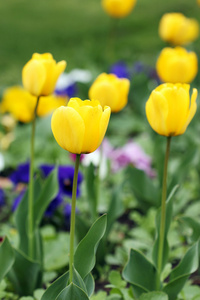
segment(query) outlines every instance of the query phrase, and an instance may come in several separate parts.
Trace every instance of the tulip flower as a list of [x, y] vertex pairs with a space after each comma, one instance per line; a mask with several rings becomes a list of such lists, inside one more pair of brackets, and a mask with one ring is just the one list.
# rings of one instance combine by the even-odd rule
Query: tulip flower
[[[37, 101], [37, 97], [30, 94], [30, 93], [20, 86], [14, 86], [5, 90], [0, 107], [0, 112], [4, 113], [8, 112], [18, 121], [25, 123], [32, 121], [34, 117], [34, 111]], [[49, 114], [58, 107], [62, 105], [66, 105], [67, 101], [67, 98], [52, 95], [44, 97], [41, 97], [37, 108], [37, 116], [43, 117]]]
[[89, 98], [92, 99], [97, 99], [100, 103], [103, 106], [107, 106], [106, 105], [110, 107], [112, 112], [118, 112], [123, 109], [126, 105], [128, 101], [128, 96], [130, 85], [130, 81], [126, 78], [119, 78], [115, 75], [114, 74], [110, 74], [102, 73], [96, 79], [93, 83], [89, 90]]
[[117, 18], [122, 18], [130, 14], [134, 7], [136, 3], [136, 0], [102, 0], [102, 6], [106, 13], [112, 17]]
[[51, 122], [52, 131], [55, 138], [58, 144], [64, 149], [72, 153], [78, 154], [85, 153], [89, 153], [94, 151], [98, 148], [102, 141], [104, 137], [108, 124], [110, 116], [110, 108], [106, 105], [103, 110], [98, 100], [87, 100], [83, 101], [78, 98], [71, 98], [67, 106], [62, 106], [54, 111]]
[[183, 134], [195, 114], [197, 107], [196, 103], [197, 93], [197, 89], [194, 88], [190, 100], [190, 95], [189, 91], [191, 86], [187, 84], [178, 84], [166, 83], [160, 85], [154, 90], [152, 92], [146, 104], [146, 113], [148, 121], [154, 131], [161, 135], [169, 137]]
[[24, 87], [28, 92], [37, 97], [42, 96], [46, 96], [52, 94], [55, 88], [58, 77], [62, 74], [66, 67], [66, 61], [61, 61], [57, 63], [53, 58], [51, 54], [49, 53], [42, 54], [34, 53], [31, 59], [27, 63], [24, 67], [22, 73], [22, 79]]
[[185, 49], [181, 47], [172, 48], [168, 47], [165, 47], [161, 52], [159, 56], [156, 64], [156, 68], [158, 75], [163, 82], [177, 83], [189, 83], [194, 79], [197, 74], [198, 70], [198, 60], [197, 56], [193, 51], [189, 52]]
[[161, 38], [162, 39], [167, 42], [171, 43], [175, 45], [182, 45], [187, 44], [193, 41], [198, 37], [199, 33], [199, 26], [198, 22], [194, 19], [186, 18], [183, 14], [179, 13], [165, 13], [161, 19], [159, 26], [159, 34]]

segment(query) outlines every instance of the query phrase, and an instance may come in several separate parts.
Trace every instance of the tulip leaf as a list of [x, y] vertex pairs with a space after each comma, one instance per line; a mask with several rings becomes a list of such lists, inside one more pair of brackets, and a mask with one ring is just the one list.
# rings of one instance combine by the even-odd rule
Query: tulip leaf
[[65, 289], [68, 284], [69, 278], [69, 271], [65, 273], [52, 283], [45, 292], [42, 297], [41, 300], [55, 300], [58, 295]]
[[42, 188], [40, 193], [36, 199], [35, 202], [34, 209], [34, 213], [35, 219], [34, 217], [35, 222], [35, 226], [39, 226], [45, 211], [47, 208], [49, 204], [57, 194], [58, 193], [58, 189], [57, 168], [55, 168], [50, 174], [45, 181]]
[[154, 184], [153, 180], [148, 177], [145, 173], [144, 171], [135, 168], [131, 166], [130, 165], [127, 169], [126, 176], [130, 185], [130, 186], [139, 202], [145, 204], [146, 204], [148, 208], [150, 204], [151, 205], [158, 207], [159, 205], [159, 201], [160, 195], [158, 187]]
[[[19, 250], [20, 250], [26, 255], [28, 255], [28, 237], [27, 233], [28, 211], [28, 190], [27, 190], [24, 195], [20, 203], [19, 204], [15, 213], [15, 222], [19, 235], [20, 242], [19, 245]], [[34, 192], [35, 198], [39, 194], [41, 190], [41, 187], [40, 180], [38, 179], [34, 181]]]
[[124, 213], [125, 209], [122, 199], [122, 195], [121, 191], [122, 189], [122, 185], [120, 185], [115, 187], [112, 193], [112, 197], [110, 203], [107, 214], [107, 225], [105, 233], [102, 239], [99, 244], [97, 252], [97, 261], [101, 263], [105, 259], [106, 251], [108, 251], [107, 247], [107, 238], [114, 223], [120, 216]]
[[6, 236], [0, 246], [0, 283], [1, 281], [11, 268], [14, 262], [14, 251], [7, 237]]
[[73, 275], [72, 282], [79, 287], [87, 294], [87, 289], [83, 280], [79, 274], [73, 266]]
[[190, 275], [198, 269], [199, 261], [199, 241], [193, 245], [189, 248], [185, 255], [178, 265], [178, 266], [173, 269], [170, 275], [170, 277], [169, 281], [165, 287], [164, 286], [163, 291], [167, 294], [168, 294], [170, 300], [176, 300], [178, 294], [182, 289]]
[[143, 293], [139, 299], [140, 300], [168, 300], [168, 295], [162, 292], [150, 292], [145, 294], [144, 295]]
[[[162, 268], [164, 268], [165, 264], [167, 263], [169, 250], [168, 242], [167, 237], [171, 222], [172, 218], [173, 210], [173, 196], [175, 193], [178, 187], [179, 186], [175, 186], [172, 190], [166, 202], [166, 214], [165, 233], [164, 241], [163, 254]], [[156, 240], [153, 249], [153, 260], [156, 266], [157, 266], [158, 251], [159, 243], [159, 236], [161, 217], [161, 208], [159, 208], [156, 218]]]
[[90, 273], [84, 278], [84, 282], [87, 290], [87, 294], [89, 297], [94, 293], [95, 285], [94, 279], [91, 273]]
[[82, 240], [77, 247], [74, 257], [74, 264], [75, 268], [81, 276], [83, 279], [90, 273], [93, 268], [95, 264], [95, 256], [97, 248], [98, 245], [105, 232], [106, 228], [107, 219], [106, 215], [104, 215], [97, 219], [97, 220], [92, 226], [85, 237]]
[[59, 295], [55, 300], [89, 300], [88, 296], [85, 293], [82, 289], [73, 283], [72, 283], [66, 287]]
[[123, 278], [132, 285], [133, 293], [136, 298], [140, 296], [143, 292], [144, 293], [151, 291], [155, 291], [156, 289], [157, 271], [154, 265], [140, 252], [134, 249], [131, 249], [130, 254], [130, 256], [128, 262], [123, 271]]
[[199, 223], [192, 218], [191, 217], [183, 216], [177, 219], [182, 223], [185, 223], [186, 224], [192, 229], [192, 233], [191, 238], [192, 242], [196, 242], [199, 238], [200, 234], [200, 223]]
[[[58, 189], [57, 171], [55, 168], [50, 174], [45, 181], [42, 187], [40, 177], [34, 181], [34, 241], [35, 249], [34, 254], [35, 252], [34, 258], [39, 261], [41, 261], [41, 241], [39, 231], [39, 226], [43, 215], [50, 202], [54, 198], [57, 193]], [[20, 242], [19, 249], [26, 255], [28, 255], [28, 235], [27, 231], [28, 219], [28, 189], [24, 196], [19, 205], [15, 214], [15, 221], [17, 229], [19, 233]]]
[[87, 198], [89, 205], [90, 212], [91, 214], [92, 220], [96, 220], [95, 219], [97, 212], [97, 195], [95, 185], [96, 176], [95, 175], [95, 167], [91, 162], [90, 164], [87, 168], [87, 171], [85, 179], [86, 181]]
[[39, 263], [29, 260], [29, 258], [22, 253], [22, 252], [15, 249], [14, 252], [15, 257], [15, 261], [11, 269], [8, 274], [8, 278], [12, 283], [15, 289], [15, 290], [19, 295], [24, 296], [32, 295], [34, 290], [39, 287], [40, 283], [41, 275], [41, 267]]

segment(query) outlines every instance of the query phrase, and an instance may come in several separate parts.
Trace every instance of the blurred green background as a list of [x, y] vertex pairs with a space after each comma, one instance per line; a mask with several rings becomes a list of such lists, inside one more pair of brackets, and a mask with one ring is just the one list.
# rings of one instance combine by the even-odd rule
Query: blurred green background
[[[187, 16], [199, 19], [200, 9], [195, 0], [138, 0], [135, 8], [129, 16], [116, 22], [112, 21], [109, 16], [105, 14], [101, 6], [101, 0], [37, 0], [33, 1], [29, 0], [0, 0], [0, 7], [0, 87], [1, 91], [8, 86], [21, 83], [21, 71], [23, 66], [31, 57], [33, 52], [51, 52], [57, 61], [65, 59], [68, 64], [66, 71], [69, 71], [74, 68], [85, 68], [93, 71], [96, 75], [103, 71], [108, 71], [108, 66], [117, 61], [122, 60], [129, 63], [140, 60], [154, 66], [158, 53], [166, 44], [158, 37], [158, 27], [159, 21], [162, 15], [167, 12], [182, 12]], [[190, 46], [199, 54], [200, 44], [199, 40]], [[114, 33], [114, 28], [117, 29]]]

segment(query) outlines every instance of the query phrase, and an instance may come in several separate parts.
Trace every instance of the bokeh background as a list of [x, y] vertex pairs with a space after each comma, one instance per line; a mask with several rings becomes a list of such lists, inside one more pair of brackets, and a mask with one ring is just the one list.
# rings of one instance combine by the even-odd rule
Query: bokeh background
[[[89, 69], [96, 75], [103, 71], [108, 71], [109, 66], [119, 60], [131, 63], [138, 60], [154, 66], [159, 52], [166, 44], [158, 37], [158, 27], [159, 21], [162, 15], [167, 12], [181, 12], [187, 16], [199, 20], [200, 10], [195, 0], [138, 0], [134, 9], [130, 15], [116, 22], [110, 19], [102, 9], [100, 0], [37, 0], [33, 1], [27, 0], [0, 0], [0, 39], [1, 43], [0, 50], [0, 84], [1, 92], [7, 86], [21, 83], [21, 71], [23, 66], [31, 57], [33, 52], [51, 52], [57, 61], [64, 59], [68, 62], [67, 71], [77, 68]], [[199, 55], [200, 43], [199, 39], [188, 47], [194, 49]]]

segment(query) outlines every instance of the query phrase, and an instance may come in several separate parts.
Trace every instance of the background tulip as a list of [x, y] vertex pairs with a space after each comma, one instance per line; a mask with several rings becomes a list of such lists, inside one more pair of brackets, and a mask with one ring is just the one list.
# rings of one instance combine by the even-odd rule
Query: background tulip
[[183, 14], [179, 13], [168, 13], [163, 15], [160, 22], [159, 27], [159, 34], [161, 38], [162, 39], [167, 42], [171, 43], [175, 45], [183, 45], [189, 43], [193, 41], [198, 37], [199, 33], [199, 26], [198, 22], [194, 19], [186, 18]]
[[63, 106], [55, 110], [52, 117], [51, 124], [53, 134], [58, 144], [64, 149], [72, 153], [78, 154], [83, 153], [89, 153], [95, 151], [100, 145], [104, 137], [108, 124], [110, 116], [110, 108], [106, 106], [103, 110], [100, 104], [97, 100], [87, 100], [83, 101], [78, 98], [71, 98], [67, 106], [65, 107]]
[[102, 4], [103, 8], [111, 17], [118, 18], [122, 18], [130, 14], [136, 3], [136, 0], [102, 0]]
[[64, 71], [66, 67], [66, 61], [61, 61], [57, 63], [53, 58], [51, 54], [49, 53], [42, 54], [34, 53], [31, 60], [29, 60], [23, 69], [22, 74], [22, 78], [23, 84], [25, 89], [35, 96], [46, 96], [52, 94], [55, 88], [56, 83], [59, 76]]
[[128, 99], [128, 95], [130, 86], [130, 81], [126, 78], [119, 78], [115, 75], [114, 74], [110, 74], [102, 73], [96, 79], [92, 85], [89, 90], [89, 98], [92, 99], [98, 99], [102, 106], [108, 105], [111, 109], [112, 112], [117, 112], [123, 109], [127, 103]]
[[163, 82], [180, 83], [189, 83], [194, 79], [197, 74], [198, 70], [198, 60], [197, 55], [193, 52], [189, 52], [185, 49], [181, 47], [172, 48], [166, 47], [161, 52], [158, 58], [156, 65], [156, 69], [158, 74], [160, 78]]
[[[14, 86], [9, 88], [4, 92], [2, 100], [0, 107], [0, 112], [4, 113], [8, 112], [18, 121], [25, 123], [32, 121], [34, 116], [34, 110], [36, 105], [37, 99], [36, 97], [32, 95], [20, 86]], [[55, 96], [56, 95], [51, 95], [44, 97], [40, 97], [40, 99], [37, 110], [37, 114], [39, 117], [43, 117], [49, 114], [58, 107], [62, 105], [66, 105], [67, 101], [67, 98]]]
[[195, 113], [197, 108], [196, 102], [197, 94], [197, 90], [193, 88], [193, 92], [190, 101], [190, 96], [189, 91], [191, 86], [187, 84], [176, 84], [166, 83], [159, 86], [154, 90], [152, 92], [146, 104], [146, 113], [148, 121], [152, 128], [159, 134], [165, 136], [175, 136], [183, 134], [187, 128]]

